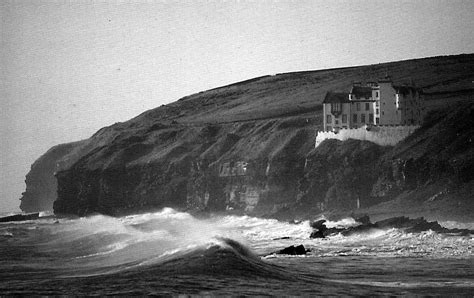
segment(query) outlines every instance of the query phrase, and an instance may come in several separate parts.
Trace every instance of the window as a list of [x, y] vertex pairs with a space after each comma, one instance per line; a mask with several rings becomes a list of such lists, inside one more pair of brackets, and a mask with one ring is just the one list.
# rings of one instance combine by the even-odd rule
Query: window
[[365, 103], [365, 110], [368, 111], [369, 111], [370, 107], [370, 104], [369, 103]]
[[371, 112], [369, 115], [369, 123], [373, 124], [374, 122], [374, 116]]
[[376, 115], [380, 114], [379, 113], [379, 109], [377, 107], [376, 111]]
[[347, 123], [347, 116], [348, 115], [344, 114], [342, 116], [342, 123]]
[[326, 119], [326, 123], [332, 123], [332, 116], [330, 115], [325, 116], [328, 117]]
[[331, 111], [333, 114], [338, 113], [340, 113], [342, 108], [342, 104], [340, 103], [332, 103], [331, 106]]
[[356, 103], [356, 110], [359, 111], [360, 111], [360, 103], [358, 103], [360, 102]]
[[378, 99], [379, 95], [379, 92], [377, 90], [376, 92], [376, 96]]
[[377, 116], [376, 121], [377, 126], [378, 125], [380, 121], [380, 120]]
[[384, 111], [382, 111], [382, 115], [384, 115]]
[[337, 119], [335, 119], [335, 124], [338, 125], [339, 124], [339, 120]]
[[357, 114], [353, 114], [353, 123], [357, 123]]
[[361, 114], [361, 123], [365, 123], [365, 114]]

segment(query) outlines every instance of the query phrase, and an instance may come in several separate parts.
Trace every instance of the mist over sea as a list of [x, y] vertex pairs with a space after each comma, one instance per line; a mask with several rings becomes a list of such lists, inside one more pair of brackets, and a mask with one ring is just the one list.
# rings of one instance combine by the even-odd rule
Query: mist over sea
[[[197, 219], [189, 214], [166, 208], [158, 212], [133, 215], [116, 218], [99, 215], [77, 219], [57, 218], [49, 214], [42, 214], [39, 220], [0, 224], [0, 294], [39, 294], [44, 295], [67, 294], [79, 295], [174, 294], [286, 295], [397, 294], [458, 294], [471, 295], [474, 291], [474, 235], [439, 234], [431, 231], [417, 233], [406, 233], [399, 229], [377, 230], [346, 237], [338, 235], [323, 239], [308, 239], [312, 229], [307, 221], [295, 224], [269, 219], [263, 219], [244, 216], [216, 216], [204, 219]], [[300, 244], [312, 251], [305, 256], [276, 255], [272, 253], [288, 246]], [[474, 223], [443, 222], [443, 226], [474, 229]], [[357, 224], [349, 218], [336, 222], [328, 221], [327, 226], [349, 226]]]

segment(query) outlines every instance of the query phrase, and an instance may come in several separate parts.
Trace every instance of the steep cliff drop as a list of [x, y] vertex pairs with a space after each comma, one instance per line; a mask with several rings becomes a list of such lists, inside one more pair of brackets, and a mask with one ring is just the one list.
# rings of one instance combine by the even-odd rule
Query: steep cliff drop
[[428, 115], [423, 126], [415, 133], [386, 153], [380, 160], [380, 169], [377, 181], [372, 188], [372, 195], [388, 201], [359, 212], [366, 211], [380, 219], [389, 216], [397, 216], [406, 215], [412, 217], [424, 216], [430, 219], [446, 220], [453, 219], [464, 221], [472, 221], [474, 212], [474, 201], [472, 195], [474, 188], [474, 102], [466, 102], [450, 109], [437, 111]]
[[[312, 123], [300, 117], [290, 119], [279, 119], [223, 124], [199, 124], [187, 125], [172, 123], [140, 127], [130, 130], [123, 127], [134, 123], [120, 124], [93, 137], [91, 143], [101, 142], [106, 145], [93, 147], [68, 169], [57, 173], [58, 184], [58, 199], [54, 204], [55, 212], [83, 215], [95, 212], [110, 214], [117, 214], [163, 207], [171, 207], [197, 211], [228, 211], [261, 214], [270, 212], [290, 197], [296, 197], [298, 178], [304, 165], [304, 157], [314, 146], [314, 132], [311, 128]], [[113, 139], [110, 143], [102, 142], [102, 138]]]
[[30, 171], [26, 176], [25, 182], [26, 186], [26, 190], [22, 194], [20, 208], [23, 212], [52, 211], [53, 209], [53, 203], [57, 196], [57, 181], [54, 174], [62, 168], [66, 166], [68, 162], [66, 157], [76, 148], [82, 143], [80, 142], [76, 142], [72, 143], [62, 144], [53, 147], [50, 149], [33, 163]]

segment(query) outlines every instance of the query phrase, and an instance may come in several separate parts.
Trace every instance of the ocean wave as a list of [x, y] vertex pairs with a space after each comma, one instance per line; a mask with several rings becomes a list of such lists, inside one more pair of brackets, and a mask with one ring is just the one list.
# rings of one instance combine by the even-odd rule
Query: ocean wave
[[83, 218], [36, 221], [22, 226], [25, 231], [35, 228], [24, 240], [33, 246], [39, 255], [49, 260], [48, 267], [63, 277], [83, 277], [110, 274], [140, 269], [160, 267], [171, 262], [178, 262], [180, 266], [189, 267], [189, 260], [203, 256], [207, 259], [203, 264], [211, 262], [212, 257], [219, 260], [215, 266], [220, 262], [229, 263], [225, 258], [233, 259], [238, 258], [240, 263], [244, 262], [249, 266], [265, 267], [260, 259], [241, 240], [246, 238], [235, 225], [226, 224], [226, 218], [197, 219], [187, 213], [177, 211], [170, 208], [166, 208], [158, 212], [126, 216], [117, 218], [101, 215], [95, 215]]
[[[102, 215], [70, 219], [43, 218], [28, 223], [3, 225], [0, 229], [3, 236], [0, 243], [12, 250], [15, 245], [28, 248], [35, 257], [34, 263], [40, 266], [47, 264], [48, 269], [63, 277], [70, 277], [104, 275], [141, 270], [177, 270], [183, 272], [208, 268], [209, 264], [223, 271], [230, 270], [224, 266], [236, 267], [241, 273], [248, 269], [253, 274], [287, 274], [276, 267], [264, 257], [288, 246], [302, 244], [311, 251], [306, 257], [316, 258], [343, 256], [419, 257], [450, 258], [472, 258], [474, 243], [472, 236], [445, 235], [430, 231], [418, 233], [407, 233], [401, 229], [373, 229], [349, 236], [336, 235], [323, 239], [309, 239], [312, 229], [307, 221], [292, 223], [246, 216], [221, 216], [204, 219], [198, 219], [187, 213], [167, 208], [157, 212], [133, 215], [116, 218]], [[344, 219], [339, 221], [329, 222], [329, 226], [348, 227], [357, 223], [352, 219]], [[25, 268], [29, 268], [31, 259], [25, 259]], [[275, 259], [284, 258], [289, 256], [280, 256]]]

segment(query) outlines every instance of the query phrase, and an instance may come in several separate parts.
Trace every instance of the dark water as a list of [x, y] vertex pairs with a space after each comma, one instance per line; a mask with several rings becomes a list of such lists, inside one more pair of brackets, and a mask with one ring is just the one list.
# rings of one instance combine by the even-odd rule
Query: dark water
[[[399, 230], [373, 230], [368, 233], [347, 237], [337, 236], [327, 239], [308, 239], [311, 230], [307, 221], [297, 225], [272, 220], [232, 216], [198, 220], [188, 214], [165, 209], [161, 212], [116, 218], [99, 216], [77, 219], [44, 218], [31, 222], [0, 224], [0, 294], [40, 294], [44, 295], [67, 294], [79, 295], [182, 294], [218, 295], [222, 294], [273, 295], [370, 295], [385, 294], [462, 295], [471, 296], [474, 291], [474, 236], [443, 235], [432, 232], [409, 234]], [[272, 252], [293, 244], [303, 244], [312, 250], [307, 256], [275, 256]], [[356, 224], [348, 219], [330, 224], [346, 226]], [[443, 224], [453, 227], [458, 224], [452, 222]], [[290, 236], [290, 239], [278, 240], [273, 239]]]

